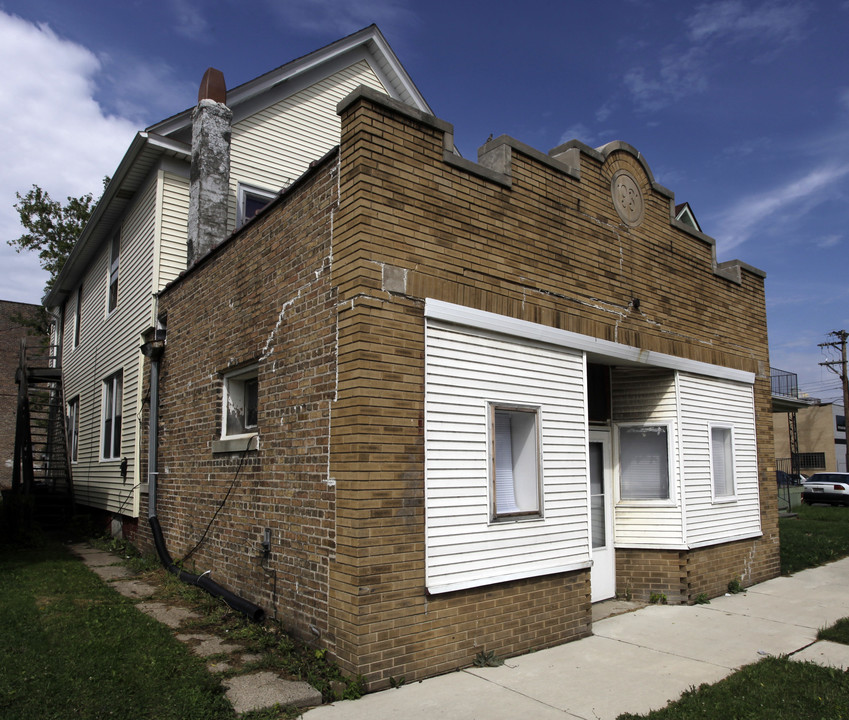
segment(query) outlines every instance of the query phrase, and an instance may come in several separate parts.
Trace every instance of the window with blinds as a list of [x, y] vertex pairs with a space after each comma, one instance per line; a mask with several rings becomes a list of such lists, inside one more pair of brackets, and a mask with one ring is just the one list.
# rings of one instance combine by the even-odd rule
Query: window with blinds
[[670, 500], [669, 447], [668, 429], [664, 424], [651, 426], [619, 426], [620, 477], [620, 500]]
[[493, 406], [491, 414], [492, 420], [491, 435], [492, 439], [493, 497], [492, 516], [496, 520], [512, 519], [540, 515], [539, 433], [538, 426], [539, 413], [537, 408], [510, 408]]
[[733, 436], [731, 427], [721, 426], [711, 426], [710, 431], [712, 485], [715, 500], [732, 500], [735, 494], [734, 479], [733, 450]]

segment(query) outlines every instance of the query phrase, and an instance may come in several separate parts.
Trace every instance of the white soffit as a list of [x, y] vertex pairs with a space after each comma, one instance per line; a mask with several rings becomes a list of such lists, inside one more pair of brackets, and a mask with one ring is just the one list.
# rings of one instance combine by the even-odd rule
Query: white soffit
[[659, 367], [752, 385], [756, 379], [753, 373], [651, 351], [497, 314], [433, 299], [427, 298], [425, 302], [425, 317], [430, 320], [466, 326], [472, 328], [585, 352], [606, 359], [615, 360], [623, 363]]

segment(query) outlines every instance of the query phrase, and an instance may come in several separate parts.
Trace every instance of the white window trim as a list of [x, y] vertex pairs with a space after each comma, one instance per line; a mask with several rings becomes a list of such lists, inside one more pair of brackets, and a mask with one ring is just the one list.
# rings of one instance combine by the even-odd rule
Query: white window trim
[[237, 198], [237, 215], [236, 228], [238, 229], [247, 222], [248, 218], [245, 218], [245, 209], [247, 196], [251, 195], [271, 202], [277, 196], [277, 192], [240, 182], [238, 183]]
[[[540, 405], [494, 402], [486, 403], [487, 451], [487, 490], [489, 525], [502, 525], [506, 523], [540, 521], [544, 519], [543, 471], [541, 409]], [[536, 438], [536, 483], [537, 509], [533, 510], [510, 513], [497, 513], [496, 500], [495, 469], [495, 411], [524, 412], [534, 415]]]
[[[119, 228], [112, 236], [109, 244], [107, 258], [107, 275], [106, 298], [106, 317], [110, 316], [119, 308], [120, 278], [120, 267], [122, 251], [121, 244], [121, 231]], [[110, 309], [111, 289], [114, 283], [116, 287], [115, 300], [115, 304]], [[116, 244], [118, 248], [117, 257], [113, 259], [113, 250]]]
[[[709, 452], [711, 499], [713, 504], [725, 504], [737, 502], [737, 479], [735, 469], [735, 440], [734, 425], [726, 423], [708, 423], [708, 442]], [[729, 431], [730, 447], [730, 467], [732, 491], [730, 495], [717, 495], [716, 490], [714, 472], [713, 429], [723, 429]]]
[[[118, 370], [104, 379], [102, 385], [102, 406], [100, 440], [100, 461], [105, 462], [111, 462], [120, 460], [122, 455], [123, 415], [123, 370]], [[110, 408], [106, 407], [109, 394], [108, 389], [111, 385], [113, 389], [111, 414], [112, 423], [110, 427], [110, 452], [114, 451], [116, 409], [120, 410], [121, 428], [118, 434], [119, 444], [118, 455], [104, 455], [104, 442], [106, 438], [106, 423]], [[120, 399], [117, 398], [119, 394], [114, 392], [115, 381], [120, 381]]]
[[66, 417], [67, 416], [70, 427], [67, 428], [68, 432], [68, 443], [69, 441], [68, 455], [72, 464], [77, 464], [79, 455], [79, 426], [80, 404], [80, 396], [78, 395], [68, 400]]
[[[615, 423], [614, 442], [615, 459], [614, 464], [616, 474], [615, 491], [616, 505], [622, 507], [677, 507], [677, 487], [675, 467], [673, 424], [668, 421], [659, 421], [657, 422], [629, 422]], [[665, 427], [667, 438], [667, 459], [669, 484], [668, 499], [653, 499], [623, 498], [621, 490], [621, 458], [620, 435], [621, 429], [631, 427]]]
[[222, 395], [220, 437], [221, 441], [228, 441], [252, 438], [258, 435], [258, 425], [245, 432], [228, 434], [227, 429], [227, 418], [230, 393], [228, 384], [232, 381], [241, 381], [258, 378], [258, 365], [254, 364], [249, 366], [243, 367], [225, 374], [222, 381]]

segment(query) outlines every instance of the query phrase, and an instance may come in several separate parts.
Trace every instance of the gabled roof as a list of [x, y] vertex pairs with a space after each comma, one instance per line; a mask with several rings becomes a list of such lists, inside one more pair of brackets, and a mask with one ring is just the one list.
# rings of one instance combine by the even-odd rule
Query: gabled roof
[[691, 208], [687, 202], [675, 205], [675, 217], [676, 219], [689, 225], [699, 232], [702, 232], [701, 228]]
[[[430, 108], [375, 24], [359, 31], [227, 91], [227, 105], [232, 109], [234, 123], [359, 60], [367, 60], [391, 96], [424, 112], [433, 114]], [[193, 107], [157, 123], [136, 135], [50, 291], [42, 302], [49, 307], [60, 305], [74, 292], [88, 267], [143, 184], [148, 174], [160, 160], [169, 156], [189, 163], [191, 155], [191, 128]]]
[[[243, 117], [251, 114], [261, 107], [265, 107], [313, 83], [318, 79], [361, 59], [367, 60], [386, 88], [390, 96], [430, 114], [432, 111], [376, 25], [372, 25], [279, 67], [239, 86], [227, 90], [227, 105], [233, 112], [233, 123], [238, 122]], [[191, 130], [192, 107], [149, 127], [147, 131], [170, 137], [183, 135]]]

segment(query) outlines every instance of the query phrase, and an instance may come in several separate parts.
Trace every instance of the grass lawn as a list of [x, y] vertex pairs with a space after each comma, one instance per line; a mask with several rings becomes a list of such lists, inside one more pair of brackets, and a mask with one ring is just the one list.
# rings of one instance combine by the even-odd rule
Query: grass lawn
[[784, 518], [780, 520], [781, 556], [781, 574], [791, 574], [803, 569], [820, 565], [849, 555], [849, 508], [820, 505], [802, 505], [795, 511], [799, 513], [797, 518]]
[[[766, 658], [759, 662], [745, 667], [716, 684], [693, 688], [667, 707], [644, 715], [622, 714], [617, 720], [833, 720], [849, 718], [849, 673], [839, 670], [782, 658]], [[817, 566], [849, 555], [849, 508], [802, 505], [795, 509], [799, 517], [780, 519], [782, 574], [791, 574], [803, 569]], [[830, 628], [820, 630], [817, 638], [849, 644], [849, 618], [839, 621]]]
[[203, 661], [174, 639], [170, 630], [137, 610], [132, 603], [112, 589], [60, 546], [50, 545], [42, 549], [26, 550], [0, 546], [0, 605], [4, 614], [0, 627], [0, 715], [4, 720], [134, 718], [189, 720], [236, 718], [224, 696], [219, 680], [208, 672]]

